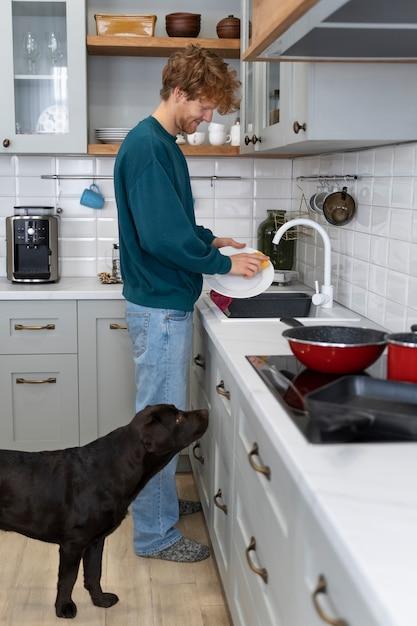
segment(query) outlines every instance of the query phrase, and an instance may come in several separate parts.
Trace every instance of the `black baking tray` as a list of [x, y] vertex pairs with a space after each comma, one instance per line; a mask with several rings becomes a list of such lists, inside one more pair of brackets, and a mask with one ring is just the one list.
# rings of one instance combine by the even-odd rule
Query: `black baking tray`
[[305, 395], [305, 404], [310, 416], [322, 433], [330, 433], [340, 431], [349, 431], [354, 435], [360, 433], [372, 440], [396, 440], [401, 441], [408, 440], [412, 441], [417, 440], [417, 384], [392, 381], [373, 378], [366, 376], [345, 376]]
[[233, 318], [263, 318], [296, 317], [307, 317], [311, 307], [311, 296], [301, 292], [286, 293], [280, 292], [265, 293], [249, 298], [244, 298], [234, 299], [229, 306], [227, 316]]

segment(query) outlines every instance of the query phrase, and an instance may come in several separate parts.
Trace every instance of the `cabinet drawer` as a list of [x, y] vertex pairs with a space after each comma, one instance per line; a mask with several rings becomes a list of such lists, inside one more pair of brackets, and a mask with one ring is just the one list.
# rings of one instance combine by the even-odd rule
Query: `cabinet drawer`
[[216, 437], [219, 442], [222, 442], [221, 451], [226, 468], [230, 471], [232, 462], [234, 431], [234, 407], [237, 401], [236, 392], [231, 375], [223, 363], [217, 359], [212, 361], [212, 373], [210, 385], [210, 397], [212, 400], [212, 410], [215, 414], [215, 423]]
[[[212, 507], [211, 492], [212, 488], [211, 484], [212, 462], [212, 421], [209, 415], [209, 422], [208, 427], [203, 436], [189, 447], [189, 453], [190, 459], [205, 517], [209, 519], [210, 512]], [[191, 393], [191, 410], [207, 408], [210, 414], [210, 409], [208, 401], [203, 390], [198, 387]]]
[[0, 354], [34, 354], [77, 353], [77, 334], [76, 301], [5, 301], [0, 304]]
[[[344, 563], [325, 534], [312, 511], [303, 502], [297, 515], [298, 525], [295, 545], [296, 579], [297, 600], [295, 604], [298, 612], [295, 622], [296, 626], [323, 626], [327, 623], [343, 624], [345, 626], [381, 626], [380, 616], [374, 615], [371, 608], [371, 601], [367, 602], [360, 585], [356, 584], [350, 570], [349, 563]], [[321, 581], [322, 587], [318, 587]]]
[[191, 365], [192, 375], [198, 380], [202, 387], [206, 388], [209, 378], [210, 363], [209, 361], [208, 338], [200, 319], [198, 311], [195, 311], [193, 319], [193, 338], [192, 361]]
[[0, 360], [0, 395], [2, 403], [2, 418], [0, 422], [0, 439], [2, 448], [25, 450], [32, 451], [46, 449], [55, 449], [79, 445], [78, 392], [77, 355], [1, 355]]

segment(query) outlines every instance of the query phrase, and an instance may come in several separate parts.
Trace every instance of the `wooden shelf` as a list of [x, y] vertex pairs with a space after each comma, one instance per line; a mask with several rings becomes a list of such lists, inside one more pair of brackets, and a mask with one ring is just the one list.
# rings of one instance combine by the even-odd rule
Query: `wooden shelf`
[[[181, 144], [180, 147], [185, 156], [215, 157], [230, 156], [239, 156], [239, 147], [224, 145], [219, 146], [205, 145], [194, 146], [186, 144]], [[88, 154], [95, 156], [113, 156], [117, 155], [120, 145], [121, 144], [88, 144]]]
[[109, 36], [99, 36], [87, 35], [87, 50], [89, 55], [126, 56], [166, 57], [192, 43], [209, 49], [218, 53], [221, 57], [238, 59], [240, 54], [240, 39], [220, 39], [173, 37], [131, 37]]

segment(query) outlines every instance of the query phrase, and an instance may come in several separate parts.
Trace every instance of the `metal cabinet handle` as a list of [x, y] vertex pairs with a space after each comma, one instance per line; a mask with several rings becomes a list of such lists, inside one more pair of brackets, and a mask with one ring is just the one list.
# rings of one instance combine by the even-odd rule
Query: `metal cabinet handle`
[[192, 453], [195, 459], [201, 463], [203, 466], [204, 462], [204, 457], [196, 454], [196, 450], [201, 448], [201, 446], [200, 442], [196, 442], [198, 443], [195, 443], [192, 449]]
[[219, 504], [218, 499], [221, 499], [222, 497], [222, 490], [219, 488], [216, 494], [214, 495], [213, 500], [216, 507], [220, 509], [227, 515], [228, 513], [228, 508], [226, 504]]
[[31, 380], [19, 377], [17, 378], [16, 379], [16, 384], [39, 384], [52, 383], [56, 383], [57, 379], [55, 377], [51, 377], [46, 379], [38, 380]]
[[17, 331], [26, 330], [55, 330], [55, 324], [51, 323], [49, 323], [45, 325], [31, 325], [15, 324], [13, 328]]
[[264, 465], [260, 465], [255, 462], [252, 457], [259, 455], [259, 449], [258, 445], [255, 441], [252, 448], [248, 454], [248, 459], [251, 466], [254, 470], [258, 472], [263, 474], [269, 481], [271, 477], [271, 470], [269, 466]]
[[2, 143], [2, 144], [4, 148], [8, 148], [11, 144], [11, 143], [10, 139], [6, 138], [5, 138]]
[[321, 618], [323, 622], [332, 626], [348, 626], [348, 624], [345, 620], [336, 618], [334, 619], [328, 616], [323, 610], [320, 605], [318, 598], [320, 594], [327, 594], [327, 586], [325, 577], [321, 574], [318, 579], [317, 585], [315, 589], [311, 595], [314, 607], [319, 617]]
[[250, 540], [249, 546], [245, 550], [247, 562], [251, 570], [261, 577], [265, 584], [269, 583], [268, 582], [268, 571], [264, 568], [262, 568], [255, 566], [250, 557], [250, 551], [256, 551], [256, 539], [252, 536]]
[[294, 133], [298, 134], [300, 131], [301, 130], [305, 131], [307, 130], [307, 126], [306, 123], [301, 124], [297, 121], [295, 121], [293, 125], [293, 129]]
[[127, 330], [127, 325], [118, 323], [110, 323], [109, 328], [112, 330]]
[[261, 137], [257, 137], [254, 133], [251, 138], [247, 135], [245, 136], [244, 141], [245, 145], [248, 146], [251, 142], [254, 146], [257, 142], [261, 143], [262, 142], [262, 138]]
[[216, 390], [218, 394], [224, 397], [229, 400], [231, 396], [230, 391], [229, 391], [225, 389], [225, 385], [223, 380], [221, 380], [216, 386]]
[[194, 357], [194, 359], [193, 360], [195, 364], [203, 369], [205, 369], [206, 366], [204, 357], [199, 353]]

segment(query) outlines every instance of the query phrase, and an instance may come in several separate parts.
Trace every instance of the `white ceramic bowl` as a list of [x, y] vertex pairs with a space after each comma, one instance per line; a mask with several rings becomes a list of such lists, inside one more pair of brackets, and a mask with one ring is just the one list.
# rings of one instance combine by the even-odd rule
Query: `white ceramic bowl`
[[205, 137], [205, 132], [198, 131], [196, 132], [191, 134], [187, 134], [187, 139], [189, 144], [192, 145], [200, 145], [204, 143]]

